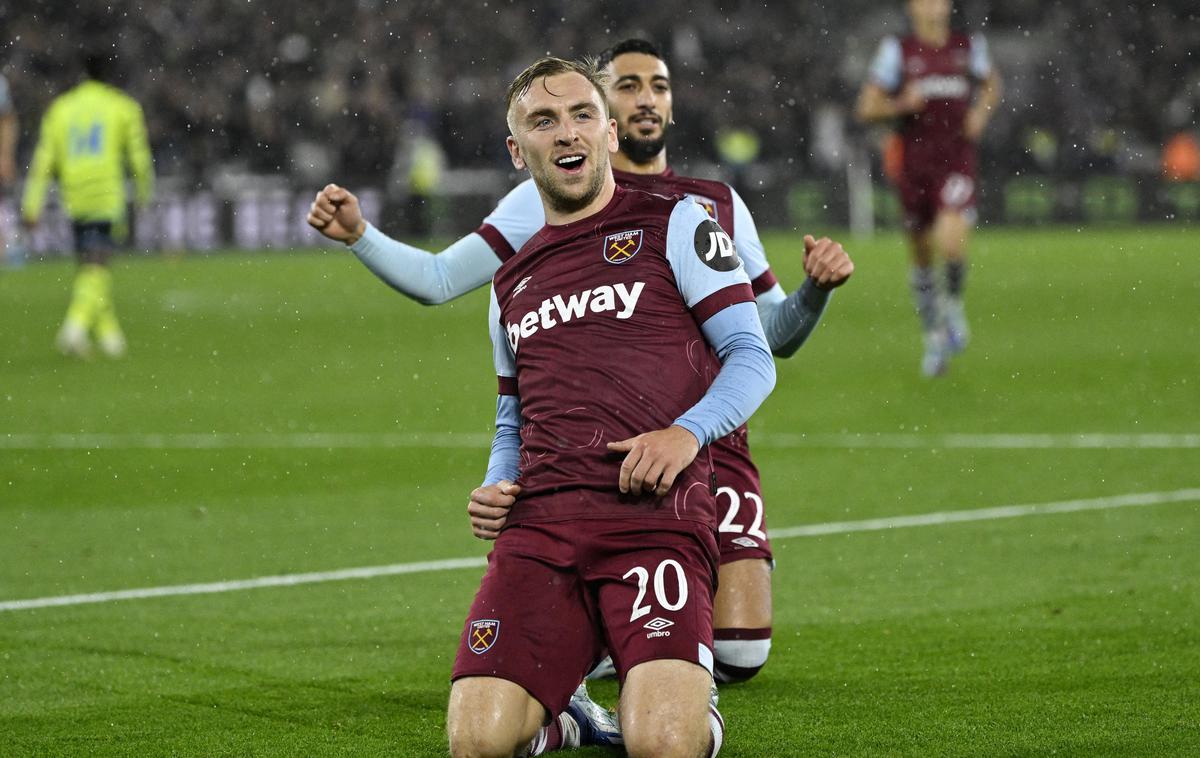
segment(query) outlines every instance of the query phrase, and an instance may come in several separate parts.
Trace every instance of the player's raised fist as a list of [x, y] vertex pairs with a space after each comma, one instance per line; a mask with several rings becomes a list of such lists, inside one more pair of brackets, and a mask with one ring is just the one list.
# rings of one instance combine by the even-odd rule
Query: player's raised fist
[[365, 230], [366, 225], [356, 196], [344, 188], [332, 183], [318, 192], [307, 217], [307, 222], [328, 238], [349, 245], [357, 241]]
[[845, 283], [854, 272], [854, 264], [840, 243], [825, 237], [818, 240], [810, 235], [805, 235], [804, 240], [805, 249], [804, 258], [804, 268], [806, 273], [818, 288], [828, 291]]

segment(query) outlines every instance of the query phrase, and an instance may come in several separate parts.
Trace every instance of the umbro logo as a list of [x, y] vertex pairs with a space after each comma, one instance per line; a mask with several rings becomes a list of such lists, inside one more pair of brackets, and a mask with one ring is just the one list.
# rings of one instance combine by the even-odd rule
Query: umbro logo
[[760, 546], [758, 542], [748, 537], [743, 536], [731, 540], [732, 543], [744, 548], [752, 548]]
[[659, 631], [675, 624], [674, 622], [660, 617], [655, 617], [644, 625], [644, 627], [653, 631]]
[[655, 617], [645, 624], [644, 628], [651, 630], [646, 636], [647, 639], [662, 637], [669, 637], [671, 634], [667, 627], [673, 626], [675, 622], [659, 617]]

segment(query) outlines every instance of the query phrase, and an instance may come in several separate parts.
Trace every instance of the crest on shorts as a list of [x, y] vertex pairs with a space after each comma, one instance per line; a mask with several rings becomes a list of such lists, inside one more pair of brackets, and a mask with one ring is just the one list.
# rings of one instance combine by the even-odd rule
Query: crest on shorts
[[701, 206], [712, 219], [719, 222], [718, 207], [716, 201], [708, 197], [691, 193], [687, 193], [689, 197]]
[[476, 654], [483, 654], [492, 648], [498, 639], [500, 620], [486, 619], [472, 621], [468, 629], [468, 645], [471, 651]]
[[632, 259], [641, 249], [643, 237], [643, 230], [637, 229], [608, 235], [604, 240], [603, 255], [606, 261], [613, 264], [623, 264]]

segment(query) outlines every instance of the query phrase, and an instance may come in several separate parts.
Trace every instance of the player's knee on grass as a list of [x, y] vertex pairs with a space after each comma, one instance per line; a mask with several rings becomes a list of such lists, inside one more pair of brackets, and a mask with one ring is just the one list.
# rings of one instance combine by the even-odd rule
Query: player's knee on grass
[[450, 753], [455, 758], [506, 758], [529, 744], [545, 716], [544, 708], [521, 687], [506, 680], [484, 677], [467, 677], [453, 682], [447, 713], [447, 731]]
[[706, 670], [689, 662], [676, 660], [656, 660], [635, 666], [628, 674], [621, 694], [620, 717], [625, 749], [630, 758], [694, 758], [708, 753], [713, 737], [709, 714], [711, 680]]
[[747, 681], [755, 676], [765, 664], [769, 655], [771, 644], [771, 627], [760, 629], [714, 629], [714, 677], [718, 683], [734, 683]]

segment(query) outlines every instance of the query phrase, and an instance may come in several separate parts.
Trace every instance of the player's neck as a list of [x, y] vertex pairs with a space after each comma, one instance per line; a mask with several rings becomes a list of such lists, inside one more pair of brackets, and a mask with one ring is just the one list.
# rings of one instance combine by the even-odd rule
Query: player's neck
[[935, 48], [943, 47], [949, 42], [950, 31], [948, 27], [934, 25], [929, 26], [914, 26], [914, 34], [919, 41], [924, 45]]
[[664, 173], [668, 167], [665, 147], [647, 163], [636, 163], [623, 152], [619, 150], [611, 156], [611, 162], [614, 169], [628, 173], [648, 175]]
[[597, 213], [605, 208], [612, 199], [614, 194], [616, 185], [611, 172], [606, 170], [601, 190], [593, 200], [586, 206], [576, 211], [563, 212], [554, 208], [542, 197], [546, 223], [552, 226], [560, 226], [584, 219]]

